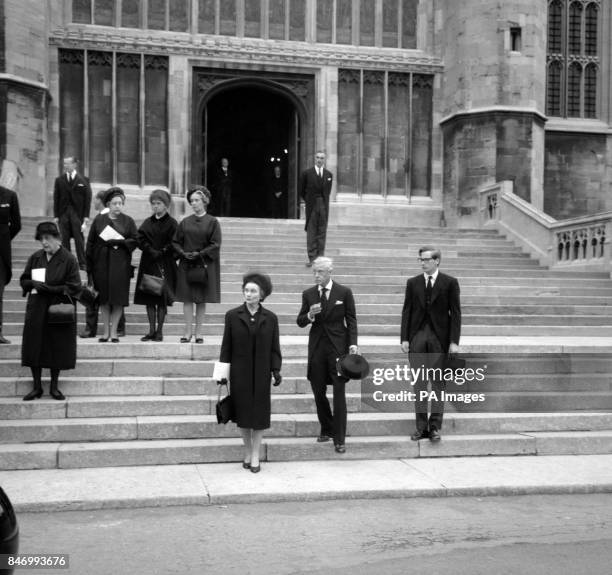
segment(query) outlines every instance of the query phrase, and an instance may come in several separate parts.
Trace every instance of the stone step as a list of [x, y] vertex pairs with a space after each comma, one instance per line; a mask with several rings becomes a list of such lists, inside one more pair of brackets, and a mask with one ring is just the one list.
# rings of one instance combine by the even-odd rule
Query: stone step
[[[495, 316], [487, 316], [479, 318], [482, 323], [470, 324], [472, 320], [469, 316], [463, 320], [462, 336], [539, 336], [572, 337], [607, 337], [612, 336], [612, 326], [607, 322], [600, 322], [604, 325], [592, 325], [588, 319], [582, 322], [572, 320], [571, 325], [564, 325], [553, 316], [550, 322], [539, 321], [527, 322], [528, 316], [520, 316], [522, 323], [518, 325], [514, 323], [512, 318], [505, 322], [503, 318], [499, 318], [490, 323], [488, 318]], [[397, 336], [399, 332], [399, 321], [386, 324], [372, 324], [362, 323], [359, 328], [359, 336]], [[164, 327], [165, 341], [176, 343], [183, 332], [183, 325], [171, 323]], [[205, 339], [212, 336], [220, 336], [223, 332], [223, 324], [219, 323], [214, 324], [205, 323], [201, 333]], [[281, 324], [281, 336], [292, 336], [307, 335], [308, 331], [293, 324]], [[3, 327], [3, 334], [8, 337], [21, 335], [23, 330], [23, 323], [6, 323]], [[143, 322], [139, 324], [127, 324], [127, 334], [141, 336], [148, 332], [148, 324]], [[84, 317], [79, 324], [79, 329], [84, 328]], [[107, 342], [107, 346], [120, 345]]]
[[[331, 442], [320, 444], [315, 442], [313, 437], [264, 437], [260, 456], [262, 461], [285, 461], [341, 459], [385, 459], [427, 457], [503, 456], [514, 455], [550, 455], [564, 453], [599, 454], [612, 452], [612, 430], [596, 431], [574, 431], [457, 435], [445, 434], [441, 442], [434, 444], [426, 440], [411, 442], [406, 435], [390, 436], [347, 437], [347, 453], [340, 455], [335, 452]], [[196, 463], [239, 462], [242, 456], [242, 441], [237, 437], [207, 439], [121, 440], [108, 442], [63, 443], [0, 445], [0, 465], [2, 469], [82, 468]]]
[[[75, 377], [70, 370], [61, 375], [61, 388], [67, 397], [82, 396], [156, 396], [217, 395], [217, 383], [210, 379], [199, 377], [85, 377]], [[486, 380], [486, 392], [511, 392], [518, 394], [525, 392], [553, 392], [557, 394], [563, 394], [567, 392], [599, 392], [612, 393], [612, 380], [607, 373], [561, 373], [549, 374], [536, 372], [527, 374], [488, 374]], [[31, 377], [0, 377], [0, 398], [22, 398], [32, 387]], [[272, 394], [311, 394], [311, 388], [304, 371], [303, 377], [283, 377], [282, 385], [272, 388]], [[351, 388], [354, 392], [359, 389], [359, 382], [355, 382]], [[496, 366], [488, 366], [489, 371], [495, 371]], [[47, 392], [47, 381], [44, 379], [44, 388]], [[467, 385], [470, 392], [476, 391]]]
[[[240, 437], [239, 429], [234, 424], [218, 425], [214, 415], [175, 415], [67, 418], [58, 417], [43, 419], [0, 421], [0, 444], [77, 442], [96, 441], [181, 439], [202, 439]], [[449, 413], [445, 415], [444, 435], [502, 434], [506, 433], [596, 431], [612, 430], [612, 413], [567, 413]], [[349, 437], [386, 436], [408, 436], [413, 431], [414, 419], [412, 414], [402, 413], [358, 413], [349, 414], [348, 425]], [[319, 426], [316, 414], [312, 413], [278, 414], [272, 417], [270, 429], [265, 432], [267, 437], [313, 437], [318, 434]]]
[[[68, 396], [66, 400], [61, 402], [51, 399], [24, 402], [19, 398], [0, 398], [0, 420], [23, 420], [57, 418], [86, 418], [125, 417], [149, 415], [214, 415], [217, 399], [216, 395], [170, 396], [132, 396], [88, 397]], [[311, 394], [273, 394], [271, 401], [271, 413], [278, 414], [305, 413], [315, 411], [314, 401]], [[348, 412], [355, 412], [359, 410], [361, 403], [360, 393], [346, 393]]]

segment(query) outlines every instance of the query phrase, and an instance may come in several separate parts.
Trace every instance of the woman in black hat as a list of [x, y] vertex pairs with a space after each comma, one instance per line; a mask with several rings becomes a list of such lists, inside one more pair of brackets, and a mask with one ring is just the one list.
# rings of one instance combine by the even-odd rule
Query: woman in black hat
[[187, 194], [186, 198], [194, 213], [184, 218], [179, 224], [173, 240], [173, 248], [180, 258], [177, 274], [176, 300], [183, 302], [184, 326], [184, 335], [180, 339], [180, 343], [190, 343], [193, 333], [193, 312], [195, 303], [195, 343], [203, 344], [202, 329], [207, 303], [220, 303], [220, 260], [221, 230], [218, 220], [206, 212], [212, 196], [205, 186], [194, 186]]
[[227, 312], [225, 316], [225, 326], [220, 355], [220, 362], [230, 363], [230, 391], [234, 406], [234, 420], [240, 429], [244, 445], [243, 467], [254, 473], [260, 472], [259, 452], [264, 430], [270, 427], [271, 381], [273, 377], [275, 386], [280, 385], [282, 378], [280, 372], [282, 360], [279, 339], [278, 319], [274, 313], [262, 307], [261, 302], [272, 293], [272, 283], [267, 275], [259, 273], [248, 273], [243, 278], [242, 289], [245, 300], [244, 304]]
[[[149, 201], [154, 214], [143, 222], [138, 231], [138, 243], [142, 253], [139, 266], [134, 297], [134, 303], [138, 305], [145, 305], [149, 323], [149, 332], [141, 338], [141, 341], [163, 341], [163, 327], [167, 311], [167, 307], [173, 304], [176, 279], [176, 270], [175, 255], [172, 246], [172, 240], [178, 225], [177, 221], [167, 212], [172, 198], [169, 193], [160, 189], [156, 189], [150, 195]], [[142, 280], [144, 274], [163, 278], [164, 282], [162, 295], [155, 295], [141, 290]]]
[[103, 342], [111, 341], [115, 343], [119, 342], [117, 333], [118, 325], [124, 306], [129, 305], [129, 286], [133, 271], [131, 264], [132, 253], [137, 246], [138, 241], [137, 230], [134, 220], [123, 213], [125, 194], [120, 187], [111, 187], [105, 195], [104, 202], [109, 211], [97, 215], [92, 224], [88, 237], [86, 253], [88, 275], [92, 277], [94, 287], [99, 293], [100, 309], [104, 326], [104, 335], [98, 341]]
[[59, 370], [72, 369], [76, 366], [76, 312], [73, 320], [66, 323], [49, 323], [48, 309], [53, 304], [74, 302], [72, 298], [79, 293], [81, 285], [78, 262], [74, 255], [62, 247], [58, 229], [54, 222], [41, 222], [36, 229], [35, 239], [41, 243], [42, 249], [35, 252], [30, 256], [20, 280], [24, 296], [28, 293], [21, 351], [23, 366], [30, 367], [33, 379], [33, 388], [23, 399], [28, 401], [42, 397], [42, 368], [49, 368], [51, 375], [50, 395], [57, 400], [66, 399], [58, 387]]

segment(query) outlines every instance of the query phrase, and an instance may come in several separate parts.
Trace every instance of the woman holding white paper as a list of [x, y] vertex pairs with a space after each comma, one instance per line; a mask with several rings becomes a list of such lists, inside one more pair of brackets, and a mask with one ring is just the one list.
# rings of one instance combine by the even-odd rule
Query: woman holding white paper
[[240, 429], [244, 446], [243, 467], [254, 473], [260, 472], [259, 452], [264, 430], [270, 427], [271, 397], [271, 382], [273, 378], [275, 387], [283, 381], [280, 372], [282, 361], [279, 339], [278, 319], [274, 313], [264, 308], [261, 303], [272, 291], [272, 284], [269, 276], [259, 273], [247, 273], [243, 278], [243, 293], [245, 300], [244, 304], [227, 312], [225, 316], [225, 326], [220, 353], [220, 362], [230, 364], [229, 375], [230, 390], [234, 411], [234, 420]]
[[23, 332], [21, 356], [23, 366], [30, 367], [33, 379], [33, 389], [22, 398], [27, 401], [42, 397], [42, 368], [49, 368], [51, 373], [50, 395], [57, 400], [66, 399], [58, 387], [59, 371], [66, 369], [73, 369], [76, 364], [76, 314], [73, 322], [54, 324], [48, 322], [48, 309], [50, 305], [58, 303], [71, 303], [70, 297], [74, 297], [79, 292], [81, 285], [78, 262], [74, 255], [62, 247], [58, 227], [52, 222], [42, 222], [37, 225], [35, 238], [41, 243], [42, 248], [30, 255], [20, 281], [24, 296], [28, 295]]
[[119, 343], [117, 330], [123, 307], [129, 305], [129, 286], [133, 271], [131, 263], [132, 253], [138, 244], [137, 228], [133, 219], [123, 213], [125, 202], [125, 194], [120, 187], [111, 187], [104, 197], [105, 206], [109, 208], [109, 212], [98, 214], [92, 224], [88, 237], [86, 253], [88, 275], [90, 275], [95, 288], [99, 293], [100, 310], [104, 327], [104, 335], [98, 341]]

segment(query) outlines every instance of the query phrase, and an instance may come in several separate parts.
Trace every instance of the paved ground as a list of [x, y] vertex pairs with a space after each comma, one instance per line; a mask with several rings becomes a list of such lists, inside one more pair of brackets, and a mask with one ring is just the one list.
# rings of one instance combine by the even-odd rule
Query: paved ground
[[418, 573], [453, 575], [499, 574], [504, 575], [609, 575], [612, 562], [612, 494], [589, 495], [551, 495], [543, 496], [438, 498], [275, 503], [174, 507], [160, 509], [110, 510], [19, 515], [24, 553], [69, 553], [71, 568], [66, 572], [82, 575], [173, 575], [228, 575], [237, 574], [268, 575], [302, 574], [317, 575], [371, 574], [400, 575]]
[[569, 493], [612, 493], [612, 455], [534, 456], [437, 458], [373, 460], [341, 460], [281, 462], [262, 463], [262, 471], [256, 475], [244, 470], [239, 462], [232, 463], [76, 469], [51, 469], [0, 472], [0, 483], [19, 511], [41, 511], [149, 507], [166, 507], [174, 505], [200, 505], [289, 501], [311, 501], [335, 499], [476, 496]]

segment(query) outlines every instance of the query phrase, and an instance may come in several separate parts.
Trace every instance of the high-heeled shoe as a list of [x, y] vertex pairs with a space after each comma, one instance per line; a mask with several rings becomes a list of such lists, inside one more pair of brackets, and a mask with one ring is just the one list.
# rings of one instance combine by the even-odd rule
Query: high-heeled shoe
[[251, 465], [250, 470], [252, 473], [256, 473], [260, 472], [261, 468], [260, 464], [256, 465], [258, 466], [252, 466]]
[[33, 389], [27, 394], [23, 397], [23, 401], [29, 401], [40, 398], [41, 397], [43, 393], [42, 389]]
[[243, 469], [247, 469], [247, 470], [251, 469], [251, 464], [243, 461], [242, 464]]
[[111, 341], [113, 343], [118, 343], [121, 341], [117, 338], [111, 338], [110, 342]]
[[191, 340], [192, 336], [188, 336], [190, 337], [181, 337], [180, 339], [180, 343], [189, 343]]
[[202, 344], [204, 343], [204, 339], [201, 337], [196, 337], [195, 339], [195, 343], [198, 344]]
[[109, 338], [107, 337], [102, 337], [98, 339], [98, 342], [103, 343], [105, 343], [109, 341]]
[[58, 389], [51, 389], [50, 391], [50, 395], [53, 399], [58, 400], [65, 400], [65, 397], [62, 392]]

